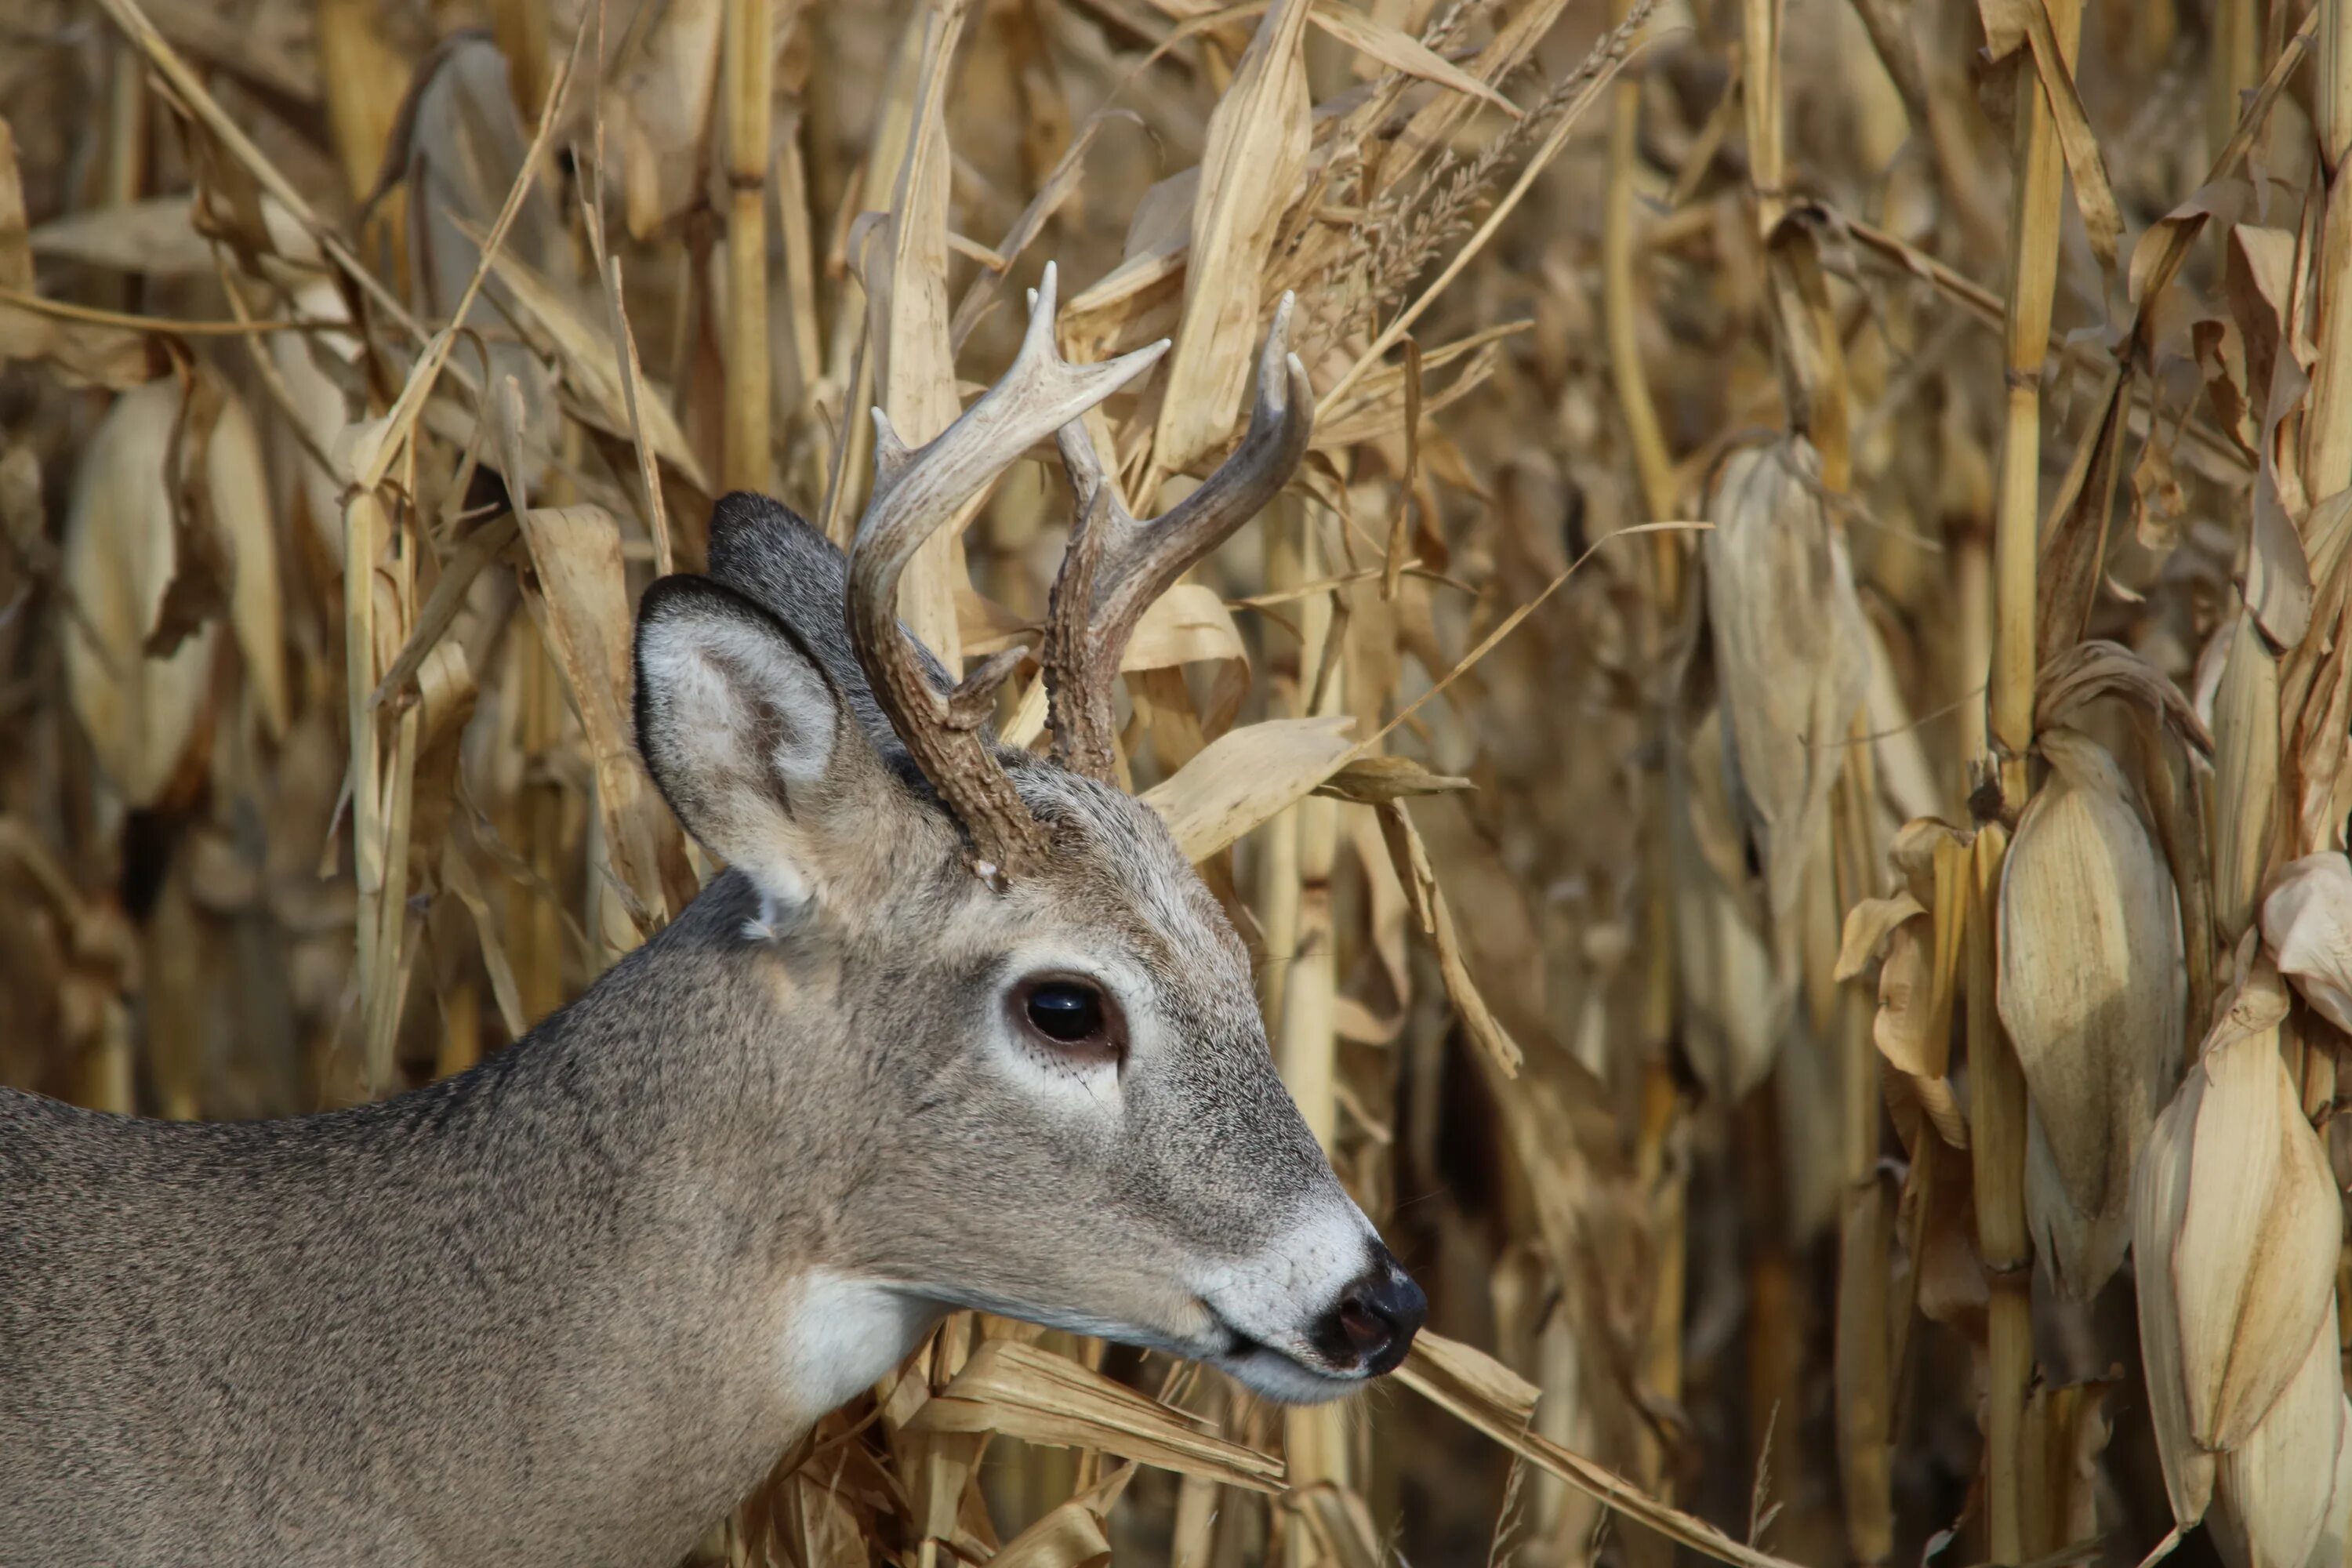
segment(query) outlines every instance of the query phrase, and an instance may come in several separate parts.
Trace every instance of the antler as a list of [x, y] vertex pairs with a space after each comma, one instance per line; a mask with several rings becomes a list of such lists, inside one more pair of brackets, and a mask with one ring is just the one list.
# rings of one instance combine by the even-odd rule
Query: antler
[[1106, 783], [1116, 779], [1112, 692], [1126, 646], [1142, 615], [1168, 587], [1272, 500], [1302, 460], [1312, 435], [1314, 399], [1303, 368], [1285, 346], [1293, 298], [1284, 295], [1259, 356], [1256, 401], [1248, 428], [1235, 450], [1198, 489], [1160, 517], [1139, 521], [1128, 512], [1104, 473], [1082, 419], [1061, 426], [1056, 439], [1077, 500], [1077, 520], [1051, 596], [1042, 658], [1057, 763]]
[[880, 408], [873, 410], [877, 437], [875, 492], [861, 520], [851, 553], [848, 608], [850, 637], [877, 696], [911, 756], [973, 838], [982, 874], [1016, 874], [1042, 858], [1045, 837], [980, 731], [993, 692], [1022, 657], [1015, 647], [985, 661], [950, 693], [940, 690], [898, 618], [898, 581], [918, 549], [1037, 441], [1068, 425], [1146, 370], [1168, 347], [1166, 340], [1100, 364], [1073, 365], [1061, 359], [1055, 342], [1056, 269], [1049, 263], [1033, 300], [1028, 327], [1014, 361], [1003, 378], [932, 441], [909, 452]]

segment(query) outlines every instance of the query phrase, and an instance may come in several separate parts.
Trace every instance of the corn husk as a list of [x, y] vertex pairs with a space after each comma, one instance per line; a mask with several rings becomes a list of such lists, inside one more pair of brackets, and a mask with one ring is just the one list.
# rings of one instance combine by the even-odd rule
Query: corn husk
[[1797, 907], [1807, 863], [1822, 831], [1850, 721], [1867, 697], [1869, 673], [1866, 636], [1845, 545], [1820, 498], [1821, 459], [1802, 436], [1791, 436], [1771, 445], [1741, 450], [1726, 460], [1707, 512], [1714, 530], [1703, 536], [1710, 618], [1729, 745], [1726, 753], [1733, 804], [1758, 851], [1770, 918], [1785, 921]]
[[2333, 1304], [2322, 1317], [2301, 1364], [2273, 1406], [2244, 1442], [2220, 1457], [2209, 1530], [2229, 1568], [2337, 1568], [2344, 1557], [2346, 1504], [2352, 1497], [2347, 1486], [2347, 1403], [2338, 1358]]
[[1671, 845], [1676, 969], [1685, 1003], [1685, 1049], [1694, 1070], [1714, 1099], [1734, 1104], [1769, 1073], [1796, 1014], [1797, 977], [1779, 962], [1766, 934], [1765, 898], [1746, 875], [1738, 832], [1725, 790], [1730, 723], [1710, 713], [1696, 727], [1682, 777], [1682, 808], [1673, 811]]
[[2342, 851], [2330, 851], [2296, 859], [2280, 870], [2262, 905], [2263, 940], [2281, 971], [2312, 1006], [2339, 1028], [2352, 1033], [2352, 862]]
[[173, 572], [174, 557], [170, 500], [163, 477], [165, 450], [179, 401], [175, 386], [158, 380], [118, 398], [89, 442], [77, 479], [64, 546], [65, 582], [79, 614], [59, 621], [71, 703], [104, 773], [129, 805], [147, 805], [160, 796], [181, 763], [205, 710], [204, 695], [212, 647], [212, 627], [200, 628], [166, 658], [148, 659], [142, 648]]
[[2279, 1027], [2288, 1010], [2284, 984], [2266, 964], [2258, 964], [2206, 1044], [2203, 1055], [2151, 1131], [2133, 1186], [2133, 1229], [2143, 1355], [2158, 1446], [2176, 1519], [2184, 1529], [2202, 1518], [2215, 1490], [2216, 1455], [2245, 1444], [2307, 1360], [2314, 1335], [2329, 1323], [2342, 1212], [2324, 1149], [2303, 1114], [2298, 1091], [2279, 1054]]
[[[215, 634], [208, 621], [151, 656], [150, 644], [183, 563], [169, 468], [174, 430], [182, 419], [184, 394], [177, 379], [163, 377], [119, 397], [89, 441], [76, 481], [64, 548], [63, 575], [79, 613], [59, 621], [72, 705], [106, 773], [128, 805], [151, 805], [169, 788], [205, 719]], [[187, 499], [198, 515], [185, 521], [189, 531], [202, 531], [226, 558], [221, 591], [265, 726], [272, 735], [284, 733], [288, 699], [275, 540], [257, 434], [241, 402], [223, 389], [209, 433], [186, 432], [189, 443], [203, 439], [203, 492]], [[183, 454], [183, 474], [194, 466], [194, 454]]]
[[2026, 1192], [2029, 1225], [2060, 1289], [2080, 1300], [2093, 1297], [2119, 1266], [2130, 1238], [2130, 1191], [2134, 1162], [2176, 1075], [2186, 1005], [2186, 984], [2177, 901], [2166, 863], [2128, 798], [2126, 783], [2104, 746], [2076, 732], [2059, 728], [2042, 738], [2053, 776], [2025, 811], [2005, 864], [2000, 898], [1999, 1009], [2025, 1075], [2030, 1099]]
[[2276, 811], [2280, 710], [2279, 666], [2250, 614], [2241, 614], [2231, 630], [2221, 634], [2227, 648], [2212, 705], [2211, 722], [2215, 743], [2214, 825], [2210, 846], [2216, 918], [2224, 943], [2234, 942], [2256, 916], [2260, 877], [2269, 854]]

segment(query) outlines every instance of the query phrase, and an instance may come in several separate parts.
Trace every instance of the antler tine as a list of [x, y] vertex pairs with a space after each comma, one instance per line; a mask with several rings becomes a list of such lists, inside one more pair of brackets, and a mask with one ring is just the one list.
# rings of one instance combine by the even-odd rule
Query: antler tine
[[877, 697], [917, 764], [971, 835], [982, 873], [1020, 871], [1043, 854], [1044, 836], [979, 730], [988, 692], [1011, 671], [1007, 658], [989, 659], [952, 693], [939, 689], [898, 617], [898, 582], [918, 550], [1037, 441], [1080, 416], [1146, 370], [1168, 347], [1165, 341], [1102, 363], [1073, 365], [1061, 359], [1055, 340], [1056, 269], [1049, 263], [1032, 299], [1032, 313], [1021, 347], [1005, 375], [932, 441], [909, 451], [878, 407], [873, 411], [877, 435], [875, 493], [859, 524], [851, 554], [847, 612], [852, 642]]
[[1301, 462], [1312, 437], [1314, 398], [1301, 363], [1286, 347], [1294, 296], [1283, 296], [1259, 355], [1256, 400], [1247, 431], [1228, 458], [1183, 500], [1156, 519], [1139, 521], [1129, 514], [1105, 474], [1082, 420], [1066, 424], [1055, 437], [1077, 500], [1078, 521], [1052, 595], [1043, 655], [1057, 762], [1100, 780], [1116, 779], [1111, 693], [1124, 648], [1145, 611], [1173, 583], [1271, 500]]

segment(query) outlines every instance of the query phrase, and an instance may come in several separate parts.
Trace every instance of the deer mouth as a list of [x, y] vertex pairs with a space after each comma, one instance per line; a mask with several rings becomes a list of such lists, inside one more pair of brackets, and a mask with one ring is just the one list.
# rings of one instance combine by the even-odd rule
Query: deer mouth
[[1225, 1340], [1223, 1348], [1201, 1357], [1263, 1396], [1291, 1405], [1314, 1405], [1339, 1399], [1360, 1388], [1368, 1381], [1365, 1372], [1341, 1373], [1322, 1368], [1275, 1344], [1244, 1333], [1203, 1300], [1202, 1305]]

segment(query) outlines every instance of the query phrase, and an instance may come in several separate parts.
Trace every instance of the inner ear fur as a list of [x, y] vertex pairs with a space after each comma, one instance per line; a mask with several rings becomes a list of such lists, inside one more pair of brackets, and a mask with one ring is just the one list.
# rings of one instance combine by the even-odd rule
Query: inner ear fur
[[881, 830], [911, 802], [880, 758], [828, 666], [797, 633], [745, 595], [709, 578], [681, 574], [649, 586], [640, 605], [636, 626], [635, 715], [638, 746], [655, 782], [682, 823], [709, 851], [742, 869], [773, 902], [797, 905], [820, 890], [829, 849]]

